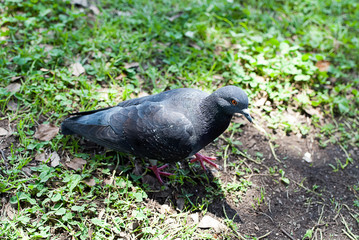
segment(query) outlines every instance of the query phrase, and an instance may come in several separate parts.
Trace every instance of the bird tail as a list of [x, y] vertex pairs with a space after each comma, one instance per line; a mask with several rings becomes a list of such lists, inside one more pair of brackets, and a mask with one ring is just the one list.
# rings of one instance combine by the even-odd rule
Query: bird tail
[[72, 135], [77, 133], [70, 129], [73, 129], [75, 121], [79, 118], [79, 117], [88, 115], [106, 110], [110, 109], [113, 107], [108, 107], [106, 108], [105, 108], [94, 110], [87, 111], [81, 112], [70, 113], [69, 115], [72, 116], [72, 117], [65, 119], [61, 125], [61, 133], [64, 135]]
[[71, 124], [69, 120], [67, 118], [61, 125], [61, 133], [64, 135], [72, 135], [76, 133], [74, 132], [70, 129], [68, 125]]

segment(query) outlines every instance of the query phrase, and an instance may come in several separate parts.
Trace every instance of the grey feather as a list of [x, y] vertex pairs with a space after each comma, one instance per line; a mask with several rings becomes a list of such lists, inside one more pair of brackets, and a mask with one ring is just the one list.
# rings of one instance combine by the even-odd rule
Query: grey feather
[[194, 89], [185, 88], [166, 91], [158, 94], [129, 100], [120, 103], [115, 107], [79, 113], [75, 116], [67, 119], [62, 123], [62, 133], [66, 135], [75, 134], [81, 135], [91, 141], [114, 150], [152, 159], [162, 160], [168, 162], [178, 161], [196, 153], [224, 132], [235, 113], [242, 113], [249, 121], [253, 121], [248, 113], [248, 98], [245, 92], [236, 86], [226, 86], [210, 94]]

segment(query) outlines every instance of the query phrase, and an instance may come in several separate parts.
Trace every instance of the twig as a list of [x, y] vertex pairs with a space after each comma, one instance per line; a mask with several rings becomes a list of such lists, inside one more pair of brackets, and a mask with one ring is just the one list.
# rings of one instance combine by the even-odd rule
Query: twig
[[257, 237], [258, 240], [266, 237], [272, 233], [274, 231], [271, 231], [261, 236]]
[[342, 230], [345, 234], [346, 236], [352, 240], [358, 240], [359, 238], [359, 236], [358, 236], [351, 232], [351, 231], [345, 219], [342, 215], [340, 215], [342, 219], [342, 223], [343, 223], [346, 229], [342, 229]]
[[280, 228], [280, 229], [286, 236], [292, 240], [295, 240], [295, 238], [294, 238], [287, 232], [281, 227]]
[[8, 167], [7, 160], [5, 156], [4, 152], [1, 148], [0, 150], [1, 156], [3, 158], [6, 170], [8, 170]]

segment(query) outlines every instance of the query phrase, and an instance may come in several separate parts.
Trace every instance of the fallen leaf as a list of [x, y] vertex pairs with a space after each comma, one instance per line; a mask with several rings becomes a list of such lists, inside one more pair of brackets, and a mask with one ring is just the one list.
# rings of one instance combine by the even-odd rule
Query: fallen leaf
[[213, 79], [220, 80], [224, 80], [223, 76], [219, 75], [213, 75], [213, 77], [212, 75]]
[[12, 83], [10, 84], [6, 87], [4, 88], [9, 92], [15, 93], [19, 91], [21, 87], [21, 84], [17, 83]]
[[35, 160], [41, 162], [46, 162], [47, 160], [46, 155], [43, 151], [42, 153], [37, 153], [35, 156]]
[[194, 213], [188, 216], [193, 220], [194, 224], [198, 224], [199, 222], [199, 215], [198, 212]]
[[77, 62], [73, 64], [72, 63], [70, 71], [72, 72], [72, 75], [76, 76], [76, 77], [80, 75], [85, 72], [85, 70], [81, 63]]
[[186, 37], [193, 38], [195, 33], [196, 32], [191, 31], [187, 31], [185, 34]]
[[96, 185], [96, 183], [94, 179], [87, 179], [84, 181], [86, 185], [87, 184], [88, 186], [92, 186], [91, 187]]
[[318, 119], [322, 119], [323, 118], [323, 114], [316, 108], [311, 107], [313, 106], [307, 105], [303, 108], [304, 111], [311, 116], [315, 115], [316, 116], [320, 118]]
[[220, 231], [225, 229], [226, 228], [224, 224], [223, 224], [217, 220], [207, 215], [205, 215], [200, 222], [199, 221], [198, 227], [204, 229], [209, 228], [213, 228], [216, 232], [220, 232]]
[[86, 7], [84, 8], [88, 7], [88, 1], [86, 0], [71, 0], [71, 2], [72, 4], [81, 6], [82, 7]]
[[201, 50], [201, 47], [199, 45], [192, 43], [189, 44], [189, 45], [194, 48], [198, 50]]
[[330, 66], [330, 62], [329, 61], [321, 60], [322, 61], [318, 61], [316, 64], [317, 69], [318, 68], [320, 72], [328, 72]]
[[83, 168], [83, 167], [87, 162], [87, 161], [81, 158], [75, 158], [70, 161], [71, 162], [66, 162], [66, 166], [70, 168], [75, 170], [79, 170]]
[[57, 152], [55, 151], [51, 153], [50, 157], [51, 165], [50, 163], [51, 167], [55, 167], [59, 165], [60, 161], [60, 158]]
[[118, 11], [116, 12], [118, 16], [131, 16], [132, 14], [133, 13], [129, 12]]
[[127, 69], [131, 68], [135, 68], [139, 67], [139, 63], [138, 62], [135, 62], [131, 63], [125, 63], [125, 66], [123, 66]]
[[17, 106], [18, 106], [16, 102], [14, 100], [10, 100], [7, 105], [7, 108], [12, 111], [16, 111], [17, 110]]
[[32, 176], [32, 172], [33, 172], [29, 166], [26, 166], [21, 169], [27, 176]]
[[5, 129], [0, 127], [0, 136], [4, 136], [8, 135], [8, 131]]
[[5, 128], [1, 128], [0, 126], [0, 136], [5, 136], [9, 134], [9, 133]]
[[102, 219], [103, 216], [105, 212], [105, 211], [104, 207], [103, 210], [102, 208], [98, 215], [98, 219]]
[[127, 76], [126, 74], [122, 73], [116, 77], [115, 80], [121, 80]]
[[167, 18], [170, 22], [172, 22], [176, 19], [180, 17], [183, 13], [184, 12], [180, 12], [172, 16]]
[[100, 11], [97, 6], [94, 5], [90, 5], [89, 9], [96, 15], [99, 15]]
[[113, 178], [108, 178], [104, 179], [105, 186], [106, 185], [113, 185]]
[[172, 208], [167, 204], [163, 204], [163, 206], [162, 204], [159, 210], [160, 214], [168, 214], [168, 213], [172, 214], [173, 212]]
[[49, 141], [55, 137], [58, 133], [59, 132], [59, 128], [52, 124], [40, 124], [34, 135], [34, 138], [38, 139], [42, 141]]
[[263, 106], [267, 100], [267, 97], [263, 97], [263, 98], [258, 99], [253, 105], [257, 107]]
[[13, 82], [21, 78], [23, 76], [15, 76], [11, 77], [11, 82]]
[[11, 203], [7, 203], [5, 206], [4, 212], [6, 213], [7, 217], [11, 220], [13, 220], [16, 214], [16, 212], [14, 208], [12, 207]]

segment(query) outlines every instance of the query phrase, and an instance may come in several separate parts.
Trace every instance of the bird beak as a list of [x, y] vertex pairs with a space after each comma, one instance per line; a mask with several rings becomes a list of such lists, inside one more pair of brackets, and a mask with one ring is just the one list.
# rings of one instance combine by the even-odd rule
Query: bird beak
[[248, 109], [244, 109], [239, 112], [246, 117], [248, 121], [252, 123], [253, 121], [253, 119], [251, 117]]

